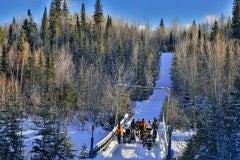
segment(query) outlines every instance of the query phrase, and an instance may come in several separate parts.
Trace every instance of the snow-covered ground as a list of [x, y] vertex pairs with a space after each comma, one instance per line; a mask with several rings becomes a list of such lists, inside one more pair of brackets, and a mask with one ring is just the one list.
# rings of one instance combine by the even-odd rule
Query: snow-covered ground
[[[113, 140], [108, 147], [93, 159], [99, 160], [106, 159], [115, 159], [119, 160], [124, 159], [133, 159], [131, 160], [140, 159], [145, 159], [149, 160], [154, 159], [163, 159], [165, 154], [164, 149], [165, 149], [162, 137], [162, 125], [160, 124], [156, 141], [157, 146], [150, 150], [146, 149], [140, 142], [129, 144], [120, 144], [118, 145], [116, 140]], [[162, 109], [162, 105], [168, 94], [166, 90], [162, 89], [155, 89], [153, 93], [148, 100], [137, 102], [134, 109], [134, 116], [135, 120], [144, 118], [146, 120], [151, 120], [155, 117], [159, 118], [160, 113]], [[84, 131], [83, 129], [74, 125], [69, 125], [68, 131], [70, 138], [74, 145], [74, 150], [77, 150], [76, 154], [79, 156], [81, 151], [82, 145], [86, 144], [89, 150], [90, 146], [92, 133], [91, 128], [91, 124], [86, 124]], [[161, 71], [160, 72], [160, 76], [156, 83], [156, 87], [167, 87], [171, 88], [172, 83], [171, 78], [170, 71], [173, 58], [173, 53], [163, 53], [159, 61]], [[186, 145], [185, 140], [194, 132], [186, 132], [174, 131], [172, 138], [172, 149], [176, 158], [181, 155], [183, 147]], [[27, 138], [25, 141], [25, 145], [31, 148], [31, 144], [33, 140], [38, 137], [33, 137], [37, 131], [31, 129], [31, 121], [27, 124], [30, 125], [27, 130], [23, 133]], [[94, 145], [102, 139], [108, 134], [108, 131], [104, 130], [100, 127], [95, 127], [94, 134]]]
[[171, 147], [173, 151], [173, 157], [176, 158], [177, 158], [182, 155], [183, 150], [186, 146], [186, 140], [188, 140], [192, 135], [196, 133], [196, 132], [192, 130], [186, 131], [182, 132], [184, 131], [174, 130], [173, 134], [172, 135], [172, 143]]
[[[117, 145], [117, 141], [112, 141], [106, 150], [99, 154], [96, 158], [97, 159], [119, 159], [117, 160], [124, 159], [147, 159], [149, 160], [154, 159], [158, 159], [160, 160], [164, 158], [164, 147], [162, 139], [162, 128], [161, 124], [158, 131], [158, 135], [156, 141], [157, 143], [157, 147], [155, 147], [151, 150], [149, 150], [144, 147], [143, 147], [142, 143], [124, 144]], [[162, 106], [168, 94], [166, 90], [164, 89], [155, 89], [153, 93], [149, 98], [149, 99], [144, 101], [138, 102], [137, 101], [135, 105], [133, 118], [137, 120], [141, 120], [143, 117], [146, 121], [150, 120], [153, 120], [154, 117], [159, 118], [161, 110], [162, 110]], [[159, 61], [160, 69], [160, 76], [156, 83], [156, 88], [167, 87], [171, 88], [172, 83], [171, 78], [170, 71], [172, 63], [173, 55], [172, 53], [163, 53]]]

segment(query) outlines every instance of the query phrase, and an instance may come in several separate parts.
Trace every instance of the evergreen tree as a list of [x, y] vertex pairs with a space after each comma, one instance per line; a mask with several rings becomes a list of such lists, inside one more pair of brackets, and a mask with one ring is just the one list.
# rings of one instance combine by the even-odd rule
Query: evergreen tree
[[197, 26], [195, 20], [194, 20], [190, 28], [190, 40], [194, 40], [195, 37], [197, 33]]
[[112, 22], [112, 18], [108, 15], [105, 29], [105, 40], [106, 40], [110, 37], [112, 33], [111, 34], [113, 26]]
[[36, 79], [37, 83], [42, 87], [40, 88], [44, 88], [45, 77], [44, 75], [46, 68], [45, 69], [46, 65], [46, 59], [44, 55], [45, 54], [41, 52], [39, 56], [38, 63], [38, 68], [36, 74]]
[[9, 101], [5, 104], [6, 106], [1, 108], [0, 115], [0, 123], [1, 127], [0, 134], [0, 146], [1, 144], [0, 151], [0, 159], [11, 159], [16, 160], [14, 159], [22, 160], [24, 159], [23, 154], [23, 147], [24, 149], [23, 142], [24, 139], [22, 134], [23, 128], [22, 130], [21, 126], [23, 115], [22, 109], [17, 99], [16, 100], [16, 95], [10, 95], [9, 97]]
[[47, 8], [45, 7], [42, 20], [41, 29], [41, 37], [43, 44], [43, 46], [46, 46], [43, 48], [47, 47], [49, 40], [49, 25], [48, 21]]
[[112, 20], [110, 16], [108, 14], [105, 30], [104, 37], [105, 45], [104, 43], [105, 48], [105, 52], [104, 63], [105, 67], [104, 67], [106, 72], [110, 73], [111, 69], [110, 64], [111, 66], [110, 62], [111, 64], [111, 60], [110, 55], [111, 57], [112, 44], [113, 28]]
[[202, 38], [202, 33], [200, 25], [199, 25], [198, 29], [199, 27], [198, 32], [198, 40], [200, 41]]
[[2, 73], [6, 73], [7, 71], [7, 47], [4, 45], [2, 49], [1, 61], [0, 72], [0, 76], [1, 74]]
[[83, 26], [84, 29], [86, 26], [86, 16], [85, 5], [86, 4], [82, 3], [81, 14], [81, 23]]
[[70, 32], [71, 34], [70, 28], [71, 30], [70, 23], [70, 18], [69, 14], [70, 15], [67, 3], [67, 1], [65, 0], [63, 2], [62, 13], [62, 17], [61, 15], [62, 21], [62, 25], [61, 30], [60, 41], [59, 43], [61, 44], [68, 45], [68, 44], [70, 37]]
[[174, 46], [175, 40], [174, 41], [173, 31], [171, 31], [169, 36], [169, 40], [168, 47], [169, 45], [168, 49], [169, 51], [173, 51], [174, 50]]
[[164, 28], [164, 22], [162, 18], [161, 18], [159, 26], [160, 27]]
[[102, 7], [100, 0], [96, 0], [95, 7], [94, 16], [93, 14], [94, 22], [95, 24], [98, 29], [100, 29], [102, 26], [101, 27], [102, 23], [103, 21], [104, 23], [104, 18], [103, 14]]
[[67, 1], [65, 0], [63, 2], [62, 12], [62, 16], [65, 18], [63, 19], [68, 18], [69, 14], [70, 14], [69, 11], [67, 3]]
[[134, 88], [133, 92], [131, 94], [131, 99], [134, 100], [142, 100], [147, 99], [149, 94], [148, 89], [149, 88], [144, 88], [144, 86], [148, 86], [148, 84], [146, 74], [146, 61], [147, 59], [145, 49], [145, 36], [143, 32], [143, 30], [140, 35], [139, 47], [138, 50], [137, 65], [135, 69], [135, 73], [134, 78], [132, 84], [134, 84], [138, 86], [143, 86], [141, 87]]
[[231, 24], [232, 32], [232, 37], [238, 39], [240, 39], [240, 1], [238, 0], [234, 0], [234, 2], [232, 12], [232, 26]]
[[88, 157], [88, 152], [87, 145], [84, 143], [82, 146], [81, 150], [80, 157], [83, 159]]
[[[93, 44], [92, 42], [93, 48], [93, 52], [97, 55], [102, 55], [104, 52], [104, 34], [103, 25], [104, 19], [103, 15], [102, 6], [100, 0], [96, 0], [95, 7], [94, 16], [93, 14], [94, 24], [93, 37]], [[102, 58], [101, 56], [100, 58]]]
[[18, 25], [16, 22], [15, 18], [13, 18], [12, 23], [10, 25], [8, 35], [8, 46], [12, 46], [13, 44], [16, 40], [17, 39]]
[[212, 29], [210, 36], [210, 41], [214, 41], [214, 42], [218, 41], [221, 37], [221, 33], [219, 27], [218, 28], [218, 23], [219, 22], [215, 21], [213, 26]]
[[30, 152], [31, 159], [59, 159], [63, 160], [74, 159], [74, 155], [72, 149], [72, 144], [67, 134], [64, 123], [61, 123], [58, 119], [57, 121], [56, 114], [58, 112], [52, 113], [50, 112], [54, 109], [47, 105], [45, 106], [40, 106], [42, 107], [40, 113], [40, 115], [41, 119], [38, 119], [35, 123], [38, 128], [39, 132], [36, 136], [41, 136], [41, 139], [35, 139], [34, 144], [31, 151]]
[[1, 26], [0, 27], [0, 48], [2, 46], [5, 40], [5, 36]]
[[226, 127], [227, 137], [226, 144], [228, 144], [228, 159], [238, 159], [240, 156], [240, 147], [239, 143], [240, 139], [239, 133], [240, 135], [240, 107], [239, 103], [240, 99], [240, 68], [238, 65], [238, 72], [233, 85], [233, 89], [230, 95], [230, 100], [229, 104], [224, 108], [225, 117], [224, 115], [225, 124], [224, 126]]
[[53, 87], [54, 82], [53, 80], [55, 75], [54, 72], [55, 57], [52, 49], [48, 51], [46, 55], [46, 67], [44, 75], [45, 76], [44, 80], [45, 78], [45, 84], [46, 82], [45, 87], [46, 87], [45, 89], [46, 93], [45, 98], [50, 98], [53, 91], [53, 90], [52, 86]]
[[76, 101], [77, 101], [73, 86], [69, 83], [67, 83], [63, 85], [63, 93], [60, 95], [59, 96], [58, 103], [59, 109], [65, 113], [66, 113], [76, 106]]
[[225, 39], [228, 40], [231, 36], [231, 25], [232, 23], [230, 18], [228, 18], [227, 21], [227, 23], [224, 27], [224, 32], [223, 30], [225, 37]]
[[31, 51], [33, 51], [39, 46], [38, 42], [39, 43], [37, 26], [33, 19], [32, 14], [31, 16], [31, 12], [32, 11], [28, 10], [28, 18], [24, 20], [22, 27], [23, 31], [24, 30], [26, 34], [26, 38], [27, 42], [31, 45], [30, 46]]
[[165, 33], [166, 35], [165, 27], [163, 19], [161, 19], [160, 22], [159, 26], [157, 30], [156, 45], [157, 43], [158, 47], [157, 49], [160, 51], [166, 51], [167, 49], [166, 50], [165, 37], [166, 39], [165, 35], [166, 37]]
[[60, 36], [61, 26], [61, 12], [62, 14], [61, 9], [62, 0], [53, 0], [50, 6], [49, 18], [49, 22], [50, 38], [50, 42], [51, 46], [55, 46], [58, 42]]
[[81, 54], [81, 47], [82, 41], [81, 43], [82, 37], [82, 31], [78, 15], [75, 16], [77, 16], [76, 21], [76, 25], [75, 23], [73, 31], [71, 35], [70, 42], [73, 54], [73, 62], [75, 66], [76, 70], [78, 70], [80, 65], [80, 60], [82, 55]]

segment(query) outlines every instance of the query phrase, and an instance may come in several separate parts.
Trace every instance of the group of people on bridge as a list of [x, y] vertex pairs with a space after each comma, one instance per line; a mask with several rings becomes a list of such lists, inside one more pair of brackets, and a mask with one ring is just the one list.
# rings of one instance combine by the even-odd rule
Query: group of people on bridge
[[136, 140], [136, 136], [140, 141], [142, 141], [143, 143], [147, 136], [151, 136], [153, 140], [154, 141], [155, 141], [157, 133], [157, 131], [159, 124], [159, 122], [155, 116], [152, 122], [151, 120], [145, 121], [145, 119], [135, 121], [134, 117], [132, 120], [129, 128], [125, 129], [125, 133], [123, 127], [119, 122], [116, 132], [118, 140], [118, 143], [121, 143], [122, 141], [126, 141], [125, 137], [126, 138], [127, 138], [129, 133], [129, 136], [131, 136], [130, 140]]

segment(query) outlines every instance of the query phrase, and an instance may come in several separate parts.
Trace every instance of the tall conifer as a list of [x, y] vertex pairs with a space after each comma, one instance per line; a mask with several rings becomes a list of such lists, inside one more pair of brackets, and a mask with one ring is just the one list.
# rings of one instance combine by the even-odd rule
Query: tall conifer
[[95, 11], [93, 16], [95, 25], [99, 28], [101, 27], [101, 24], [104, 20], [103, 14], [102, 7], [100, 0], [97, 0], [95, 4]]
[[232, 31], [232, 37], [238, 39], [240, 39], [240, 2], [239, 0], [235, 0], [233, 5], [232, 16], [232, 27], [231, 25]]
[[81, 14], [81, 23], [84, 27], [86, 23], [86, 16], [85, 5], [86, 4], [82, 3]]
[[221, 35], [220, 30], [218, 24], [218, 23], [219, 22], [215, 21], [213, 26], [212, 29], [210, 36], [210, 41], [215, 41], [219, 40], [220, 37], [221, 39]]
[[41, 29], [41, 36], [44, 47], [45, 45], [45, 48], [48, 42], [49, 36], [49, 29], [48, 31], [49, 27], [47, 12], [47, 8], [45, 7], [42, 20]]

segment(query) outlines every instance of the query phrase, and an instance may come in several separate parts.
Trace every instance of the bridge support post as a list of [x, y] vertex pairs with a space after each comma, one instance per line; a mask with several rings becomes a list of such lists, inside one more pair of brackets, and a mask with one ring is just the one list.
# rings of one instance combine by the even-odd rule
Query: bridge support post
[[91, 141], [90, 148], [89, 157], [92, 158], [94, 157], [93, 149], [94, 137], [93, 135], [95, 126], [93, 124], [92, 126], [92, 132]]
[[171, 141], [172, 133], [174, 128], [172, 126], [168, 126], [168, 131], [169, 135], [168, 140], [169, 138], [168, 143], [168, 151], [167, 158], [165, 159], [170, 160], [171, 160], [172, 155], [171, 154]]

